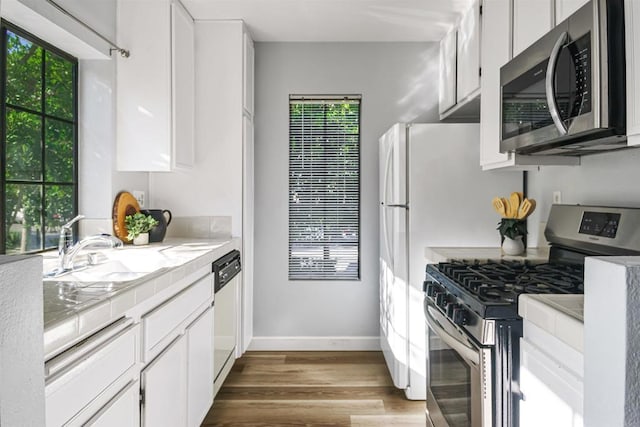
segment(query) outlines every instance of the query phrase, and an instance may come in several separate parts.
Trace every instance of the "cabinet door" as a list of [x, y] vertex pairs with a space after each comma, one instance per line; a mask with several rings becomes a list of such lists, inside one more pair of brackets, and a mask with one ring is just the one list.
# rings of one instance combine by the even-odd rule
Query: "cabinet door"
[[483, 69], [482, 76], [481, 104], [480, 115], [480, 130], [481, 134], [480, 143], [480, 160], [483, 167], [493, 164], [509, 161], [509, 156], [499, 151], [501, 122], [500, 113], [501, 96], [500, 91], [500, 67], [510, 59], [510, 0], [485, 0], [483, 6], [483, 35], [482, 42], [483, 50], [482, 65]]
[[480, 87], [480, 29], [481, 25], [479, 0], [475, 0], [471, 8], [463, 15], [459, 25], [457, 41], [457, 82], [456, 97], [458, 103], [463, 100]]
[[145, 369], [141, 374], [142, 385], [144, 393], [144, 400], [142, 408], [142, 426], [152, 427], [163, 426], [177, 427], [186, 425], [187, 408], [187, 399], [186, 395], [187, 389], [187, 343], [184, 336], [180, 336]]
[[550, 30], [553, 26], [553, 17], [552, 12], [553, 4], [553, 0], [514, 0], [513, 5], [513, 57], [517, 55]]
[[244, 34], [244, 50], [243, 73], [243, 105], [244, 109], [249, 116], [253, 118], [254, 106], [254, 58], [255, 54], [253, 41], [246, 31]]
[[172, 14], [172, 51], [173, 55], [172, 64], [172, 98], [173, 104], [172, 108], [173, 124], [173, 167], [191, 167], [194, 163], [194, 144], [195, 86], [195, 59], [194, 26], [192, 18], [178, 1], [171, 4]]
[[241, 322], [242, 327], [237, 348], [237, 357], [241, 356], [248, 347], [253, 336], [253, 299], [254, 243], [254, 195], [255, 191], [254, 178], [254, 125], [248, 117], [244, 115], [243, 120], [244, 169], [243, 180], [243, 218], [242, 241], [242, 272], [243, 280], [242, 293], [240, 299], [242, 308], [240, 311], [244, 317]]
[[456, 104], [456, 43], [457, 33], [455, 28], [443, 38], [440, 43], [440, 68], [439, 91], [439, 112], [441, 114]]
[[625, 7], [625, 31], [626, 53], [627, 114], [627, 123], [628, 145], [640, 145], [640, 80], [636, 77], [640, 71], [640, 3], [636, 0], [626, 0], [624, 5]]
[[576, 11], [582, 6], [588, 2], [588, 0], [555, 0], [555, 23], [556, 25], [560, 23]]
[[115, 426], [122, 427], [136, 427], [140, 425], [140, 419], [139, 382], [135, 381], [131, 383], [120, 392], [102, 409], [89, 421], [85, 425], [89, 427], [111, 427]]
[[116, 124], [117, 168], [121, 171], [171, 171], [171, 165], [171, 49], [170, 36], [171, 14], [168, 0], [147, 1], [143, 0], [117, 0], [117, 13], [118, 43], [130, 49], [132, 55], [126, 59], [117, 55], [117, 120]]
[[200, 426], [213, 402], [213, 385], [214, 379], [212, 362], [213, 358], [213, 350], [211, 337], [213, 336], [213, 309], [209, 308], [195, 321], [187, 328], [188, 358], [187, 368], [188, 372], [188, 387], [187, 391], [188, 405], [187, 426]]

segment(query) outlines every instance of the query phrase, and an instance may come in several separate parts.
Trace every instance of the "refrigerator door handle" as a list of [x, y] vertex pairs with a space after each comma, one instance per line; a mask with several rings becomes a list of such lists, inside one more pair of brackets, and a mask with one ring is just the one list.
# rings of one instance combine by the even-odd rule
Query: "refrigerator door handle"
[[382, 222], [383, 230], [384, 244], [384, 248], [386, 255], [386, 259], [389, 260], [390, 268], [393, 269], [394, 263], [393, 256], [390, 250], [389, 245], [389, 236], [387, 222], [387, 213], [383, 206], [382, 213]]
[[384, 175], [381, 204], [383, 205], [387, 199], [387, 187], [392, 156], [393, 149], [393, 145], [390, 145], [387, 151], [386, 155]]

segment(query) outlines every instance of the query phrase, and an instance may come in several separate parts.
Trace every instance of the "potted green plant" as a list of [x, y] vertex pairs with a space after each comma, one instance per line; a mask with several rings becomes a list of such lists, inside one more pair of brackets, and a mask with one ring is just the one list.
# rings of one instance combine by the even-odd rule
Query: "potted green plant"
[[133, 215], [127, 215], [125, 218], [125, 226], [128, 232], [127, 239], [133, 242], [134, 245], [144, 245], [149, 243], [149, 231], [159, 223], [151, 216], [138, 212]]
[[500, 233], [502, 242], [502, 247], [504, 252], [509, 255], [518, 255], [524, 251], [524, 245], [522, 241], [523, 238], [527, 233], [526, 221], [521, 219], [513, 218], [502, 218], [498, 225], [497, 229]]

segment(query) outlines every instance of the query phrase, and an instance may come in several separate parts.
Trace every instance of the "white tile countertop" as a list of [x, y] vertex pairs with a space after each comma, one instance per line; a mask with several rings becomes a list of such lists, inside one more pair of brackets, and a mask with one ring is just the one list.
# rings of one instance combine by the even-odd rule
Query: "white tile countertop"
[[[133, 280], [123, 281], [78, 281], [66, 280], [63, 275], [55, 281], [44, 279], [44, 351], [46, 360], [123, 316], [129, 310], [160, 294], [176, 293], [197, 279], [191, 276], [201, 273], [201, 269], [209, 268], [212, 262], [234, 249], [239, 249], [240, 243], [238, 238], [221, 240], [182, 238], [167, 238], [164, 242], [141, 246], [126, 246], [121, 249], [113, 249], [113, 254], [123, 261], [127, 259], [140, 260], [143, 264], [145, 258], [154, 260], [156, 270], [140, 269], [146, 272]], [[45, 265], [55, 254], [43, 254]]]
[[584, 295], [566, 294], [524, 294], [519, 297], [518, 313], [526, 322], [530, 322], [581, 353], [584, 349]]
[[505, 260], [519, 261], [524, 260], [541, 263], [547, 261], [549, 253], [549, 247], [537, 248], [527, 248], [525, 255], [514, 256], [504, 255], [500, 247], [425, 247], [425, 258], [431, 263], [445, 262], [453, 260], [465, 259], [488, 260], [496, 261]]

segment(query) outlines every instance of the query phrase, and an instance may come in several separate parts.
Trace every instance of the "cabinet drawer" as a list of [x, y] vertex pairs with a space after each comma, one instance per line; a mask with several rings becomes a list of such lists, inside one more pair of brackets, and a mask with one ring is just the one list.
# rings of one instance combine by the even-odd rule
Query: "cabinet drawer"
[[209, 275], [194, 284], [143, 317], [142, 321], [144, 330], [144, 359], [145, 363], [151, 360], [171, 341], [183, 332], [184, 322], [189, 317], [201, 306], [212, 299], [213, 293], [212, 276]]
[[109, 399], [113, 396], [100, 396], [119, 378], [125, 375], [139, 361], [140, 337], [139, 326], [119, 323], [102, 332], [98, 333], [79, 345], [68, 350], [45, 364], [47, 375], [45, 388], [46, 404], [46, 426], [59, 426], [64, 424], [91, 402], [99, 398]]

